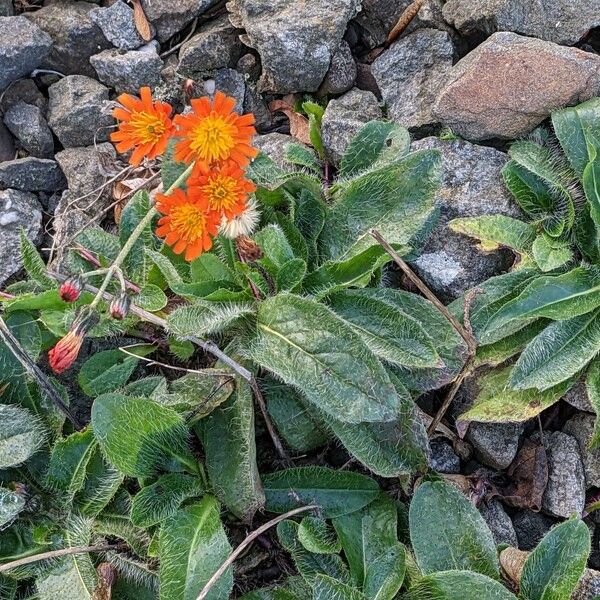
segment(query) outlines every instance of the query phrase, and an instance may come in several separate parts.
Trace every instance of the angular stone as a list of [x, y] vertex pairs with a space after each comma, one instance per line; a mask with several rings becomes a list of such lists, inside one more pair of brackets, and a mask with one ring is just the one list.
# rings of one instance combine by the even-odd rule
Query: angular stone
[[[244, 113], [244, 101], [246, 88], [244, 76], [240, 73], [232, 69], [226, 68], [217, 70], [215, 74], [214, 79], [215, 91], [218, 90], [235, 99], [236, 103], [234, 110], [240, 114]], [[209, 95], [214, 97], [214, 93]]]
[[129, 50], [135, 49], [145, 44], [144, 40], [139, 33], [135, 26], [133, 9], [126, 4], [122, 0], [118, 0], [109, 6], [94, 8], [90, 13], [90, 17], [98, 26], [102, 31], [107, 40], [111, 42], [113, 46], [120, 49]]
[[12, 83], [2, 94], [0, 101], [0, 110], [5, 114], [11, 107], [20, 102], [36, 106], [41, 110], [45, 117], [47, 110], [47, 101], [32, 79], [20, 79]]
[[63, 78], [49, 87], [49, 102], [48, 117], [49, 125], [65, 148], [93, 145], [95, 143], [107, 140], [114, 121], [108, 108], [109, 97], [107, 88], [95, 80], [83, 75], [74, 75]]
[[42, 158], [48, 158], [53, 156], [54, 152], [54, 140], [48, 124], [41, 111], [37, 106], [27, 104], [21, 101], [10, 108], [6, 113], [4, 119], [5, 124], [13, 134], [19, 141], [23, 148], [32, 156]]
[[508, 269], [514, 261], [512, 253], [506, 250], [484, 253], [475, 248], [475, 242], [464, 236], [453, 232], [446, 225], [454, 218], [476, 216], [488, 214], [500, 214], [520, 218], [521, 212], [506, 189], [500, 172], [507, 160], [506, 154], [492, 148], [476, 145], [462, 140], [444, 141], [434, 137], [428, 137], [412, 144], [413, 150], [436, 148], [441, 151], [444, 172], [442, 186], [437, 195], [437, 202], [441, 210], [440, 221], [417, 259], [413, 264], [420, 275], [430, 287], [446, 301], [451, 300], [490, 277]]
[[584, 467], [577, 440], [571, 436], [561, 432], [556, 431], [548, 435], [546, 431], [545, 439], [548, 461], [548, 482], [543, 497], [542, 505], [544, 512], [554, 516], [567, 518], [574, 514], [581, 515], [585, 505], [585, 476]]
[[506, 32], [495, 34], [468, 54], [453, 67], [434, 107], [433, 115], [460, 136], [473, 141], [487, 140], [492, 138], [513, 139], [526, 135], [557, 109], [578, 104], [600, 94], [600, 56], [574, 48], [568, 48], [551, 43]]
[[277, 93], [308, 92], [317, 91], [329, 68], [332, 57], [339, 46], [349, 21], [360, 8], [360, 0], [315, 0], [311, 2], [290, 2], [286, 0], [231, 0], [227, 5], [232, 23], [237, 27], [246, 31], [242, 39], [245, 44], [256, 49], [260, 55], [263, 71], [258, 90]]
[[52, 49], [49, 55], [43, 63], [44, 67], [56, 70], [66, 75], [79, 74], [95, 76], [94, 70], [89, 62], [91, 56], [110, 46], [99, 27], [90, 19], [90, 11], [95, 8], [93, 4], [84, 1], [58, 0], [35, 11], [27, 14], [27, 18], [44, 30], [52, 39]]
[[42, 232], [42, 219], [41, 206], [35, 195], [30, 193], [12, 189], [0, 190], [0, 238], [2, 242], [0, 246], [0, 285], [22, 268], [22, 262], [20, 250], [20, 231], [23, 229], [30, 240], [37, 244]]
[[202, 25], [194, 36], [184, 43], [179, 52], [179, 61], [178, 72], [183, 77], [194, 79], [199, 79], [216, 69], [233, 66], [240, 55], [242, 46], [235, 28], [231, 24], [227, 16], [223, 16]]
[[480, 37], [499, 31], [513, 32], [569, 46], [577, 43], [593, 28], [600, 26], [600, 5], [597, 0], [534, 0], [524, 2], [520, 0], [448, 0], [443, 9], [444, 18], [464, 35]]
[[346, 41], [342, 40], [340, 46], [333, 56], [330, 67], [318, 92], [319, 96], [332, 95], [339, 95], [351, 89], [356, 81], [357, 69], [350, 47]]
[[43, 62], [50, 52], [52, 45], [52, 40], [49, 35], [23, 16], [0, 16], [0, 90], [6, 88], [11, 82], [28, 75]]
[[285, 169], [291, 170], [291, 165], [284, 160], [286, 152], [287, 146], [292, 143], [297, 143], [297, 141], [289, 135], [276, 132], [255, 136], [252, 145], [265, 154], [281, 167]]
[[589, 414], [579, 413], [570, 419], [563, 428], [563, 432], [573, 437], [577, 440], [584, 465], [585, 470], [586, 488], [595, 487], [600, 487], [600, 449], [589, 450], [589, 446], [594, 430], [594, 425], [596, 417]]
[[350, 141], [367, 122], [381, 118], [381, 111], [377, 99], [371, 92], [353, 89], [340, 97], [329, 101], [322, 120], [322, 139], [328, 161], [334, 165], [338, 165]]
[[14, 141], [12, 136], [10, 132], [1, 120], [0, 123], [0, 162], [13, 159], [15, 155], [16, 149], [14, 145]]
[[506, 469], [516, 456], [519, 446], [520, 437], [523, 432], [523, 423], [486, 423], [472, 422], [465, 437], [472, 445], [477, 459], [486, 466], [501, 470]]
[[0, 187], [16, 189], [22, 191], [35, 192], [39, 191], [48, 192], [53, 192], [65, 189], [66, 185], [66, 180], [57, 162], [53, 160], [31, 157], [24, 158], [1, 162], [0, 165]]
[[274, 121], [273, 115], [269, 109], [267, 104], [253, 82], [247, 80], [244, 101], [244, 113], [252, 113], [255, 117], [255, 127], [258, 133], [263, 133], [272, 129]]
[[563, 400], [572, 406], [582, 411], [592, 413], [596, 412], [592, 405], [587, 392], [585, 383], [583, 381], [579, 381], [564, 395]]
[[404, 126], [413, 129], [431, 125], [437, 122], [431, 111], [438, 94], [445, 82], [452, 67], [454, 49], [449, 33], [433, 29], [420, 29], [400, 39], [378, 57], [372, 64], [372, 71], [387, 106], [390, 116]]
[[151, 43], [137, 50], [126, 51], [115, 49], [106, 50], [91, 57], [90, 62], [94, 68], [100, 81], [113, 88], [119, 93], [123, 92], [137, 94], [142, 86], [147, 86], [153, 88], [161, 84], [161, 72], [164, 63], [157, 53], [155, 45]]
[[501, 502], [493, 498], [487, 503], [482, 504], [479, 508], [481, 514], [492, 532], [496, 544], [507, 544], [514, 547], [518, 545], [517, 536], [512, 522], [509, 516], [506, 512]]
[[518, 541], [518, 548], [525, 551], [532, 551], [555, 523], [553, 519], [541, 513], [537, 513], [527, 509], [524, 509], [517, 512], [513, 517], [513, 525]]
[[431, 454], [429, 461], [430, 467], [437, 472], [451, 474], [455, 474], [460, 472], [460, 459], [454, 452], [450, 444], [440, 439], [433, 439], [430, 443]]
[[202, 14], [208, 9], [218, 2], [218, 0], [140, 0], [146, 16], [156, 29], [158, 39], [162, 42], [167, 40], [175, 34], [182, 30], [186, 25]]

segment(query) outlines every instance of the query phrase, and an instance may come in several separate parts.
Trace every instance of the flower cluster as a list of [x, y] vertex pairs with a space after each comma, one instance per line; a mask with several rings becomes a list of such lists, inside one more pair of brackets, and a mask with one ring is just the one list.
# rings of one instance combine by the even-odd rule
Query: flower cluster
[[141, 88], [139, 98], [126, 94], [118, 97], [119, 106], [112, 113], [119, 122], [118, 130], [110, 136], [119, 152], [131, 151], [130, 164], [137, 165], [145, 158], [152, 159], [164, 154], [171, 139], [174, 139], [174, 159], [194, 167], [185, 187], [170, 194], [157, 194], [155, 207], [161, 215], [156, 232], [178, 255], [183, 253], [186, 260], [191, 261], [212, 247], [213, 239], [218, 233], [234, 238], [250, 233], [258, 218], [255, 201], [250, 197], [256, 188], [245, 176], [244, 170], [258, 151], [250, 145], [254, 133], [254, 116], [250, 114], [240, 115], [234, 111], [235, 100], [218, 91], [212, 100], [207, 97], [191, 100], [191, 111], [171, 118], [172, 108], [169, 104], [153, 100], [149, 88]]

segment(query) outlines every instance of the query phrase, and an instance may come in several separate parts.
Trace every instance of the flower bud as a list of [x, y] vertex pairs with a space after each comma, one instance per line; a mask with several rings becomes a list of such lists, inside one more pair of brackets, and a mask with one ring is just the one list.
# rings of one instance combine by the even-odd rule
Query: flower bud
[[75, 302], [79, 297], [84, 287], [84, 278], [80, 275], [75, 275], [65, 280], [61, 285], [59, 289], [59, 294], [61, 299], [66, 302]]
[[74, 320], [68, 333], [49, 351], [48, 355], [49, 365], [55, 373], [60, 374], [69, 368], [76, 360], [86, 334], [98, 321], [98, 317], [95, 312], [86, 309]]
[[130, 296], [125, 293], [126, 292], [122, 292], [114, 297], [110, 304], [109, 309], [110, 314], [114, 319], [118, 320], [122, 320], [128, 315], [131, 305], [131, 301]]
[[249, 237], [242, 235], [236, 239], [236, 247], [240, 257], [243, 262], [252, 262], [261, 258], [262, 256], [262, 251], [259, 245]]

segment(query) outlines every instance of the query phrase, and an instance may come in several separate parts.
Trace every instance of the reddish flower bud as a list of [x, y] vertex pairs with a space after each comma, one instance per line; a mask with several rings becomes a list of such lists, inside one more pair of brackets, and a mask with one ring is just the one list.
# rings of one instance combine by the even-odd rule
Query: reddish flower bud
[[118, 320], [122, 320], [128, 315], [131, 305], [131, 300], [129, 296], [125, 292], [121, 292], [121, 293], [114, 297], [110, 304], [109, 310], [110, 314], [114, 319]]
[[75, 302], [79, 297], [84, 287], [84, 280], [81, 274], [67, 278], [62, 284], [59, 289], [59, 294], [62, 300], [66, 302]]
[[79, 315], [74, 321], [68, 333], [49, 351], [48, 355], [49, 365], [55, 373], [60, 374], [69, 368], [76, 360], [87, 331], [98, 322], [98, 318], [95, 312], [91, 312], [86, 310]]

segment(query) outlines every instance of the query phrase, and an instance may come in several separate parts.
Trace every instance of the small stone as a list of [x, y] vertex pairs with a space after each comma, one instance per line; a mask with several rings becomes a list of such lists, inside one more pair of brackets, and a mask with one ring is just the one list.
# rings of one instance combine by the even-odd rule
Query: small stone
[[360, 63], [356, 63], [357, 70], [356, 83], [356, 87], [361, 90], [372, 92], [378, 100], [382, 100], [382, 95], [376, 80], [372, 73], [372, 67], [370, 64]]
[[472, 422], [469, 427], [466, 438], [472, 445], [477, 459], [486, 466], [501, 470], [506, 469], [514, 459], [517, 453], [519, 446], [520, 437], [523, 432], [523, 423], [486, 423]]
[[432, 115], [431, 110], [440, 90], [446, 81], [452, 66], [454, 49], [449, 33], [432, 29], [422, 29], [410, 34], [396, 42], [373, 62], [372, 71], [387, 105], [390, 116], [404, 126], [413, 129], [430, 126], [436, 123], [437, 119]]
[[0, 90], [6, 88], [11, 82], [28, 75], [43, 62], [50, 52], [52, 45], [52, 40], [49, 35], [23, 16], [0, 16]]
[[350, 47], [346, 41], [342, 41], [339, 48], [335, 53], [332, 58], [330, 67], [318, 92], [319, 96], [332, 95], [339, 95], [351, 89], [355, 82], [357, 74], [357, 68]]
[[572, 600], [596, 600], [600, 595], [600, 572], [592, 569], [585, 569], [583, 576], [579, 581], [576, 590], [572, 596]]
[[590, 401], [587, 391], [585, 383], [580, 380], [563, 396], [563, 400], [579, 410], [595, 414], [596, 411]]
[[199, 16], [218, 2], [217, 0], [141, 0], [142, 7], [147, 18], [156, 28], [158, 41], [164, 42], [177, 33]]
[[570, 419], [563, 428], [563, 432], [573, 437], [577, 440], [584, 465], [586, 482], [586, 488], [595, 487], [600, 487], [600, 449], [590, 450], [589, 445], [593, 436], [596, 417], [588, 414], [580, 413]]
[[0, 101], [0, 109], [5, 115], [11, 107], [20, 102], [24, 102], [27, 104], [37, 106], [45, 117], [47, 110], [47, 101], [32, 79], [20, 79], [12, 83], [2, 94]]
[[561, 432], [557, 431], [545, 436], [545, 443], [548, 459], [548, 483], [543, 498], [542, 508], [545, 512], [554, 516], [568, 518], [574, 514], [581, 515], [585, 505], [585, 472], [577, 440], [571, 436]]
[[49, 125], [65, 148], [72, 147], [87, 146], [107, 140], [114, 121], [108, 109], [108, 89], [95, 80], [83, 75], [71, 75], [60, 80], [49, 88], [49, 102], [48, 117]]
[[[217, 71], [214, 78], [215, 89], [224, 93], [228, 96], [233, 97], [236, 101], [234, 110], [239, 114], [244, 113], [244, 102], [246, 86], [244, 76], [233, 69], [225, 68]], [[214, 92], [207, 95], [214, 97]]]
[[527, 135], [556, 109], [578, 104], [600, 94], [600, 56], [580, 50], [506, 32], [494, 34], [457, 63], [450, 71], [433, 109], [434, 116], [458, 135], [472, 141], [479, 141], [493, 138], [514, 139]]
[[476, 243], [465, 236], [452, 232], [448, 227], [448, 221], [460, 217], [471, 217], [489, 214], [500, 214], [517, 218], [523, 216], [505, 187], [501, 171], [507, 160], [506, 154], [492, 148], [476, 145], [462, 140], [444, 141], [434, 137], [429, 137], [413, 143], [412, 150], [437, 149], [442, 153], [444, 172], [442, 185], [437, 194], [437, 201], [441, 214], [434, 235], [430, 236], [414, 265], [419, 274], [431, 289], [446, 301], [450, 301], [489, 278], [510, 268], [514, 261], [514, 255], [507, 249], [484, 253], [475, 247]]
[[115, 49], [106, 50], [91, 57], [90, 61], [94, 68], [100, 81], [113, 88], [119, 93], [125, 92], [138, 95], [140, 87], [147, 86], [153, 88], [161, 83], [161, 71], [164, 63], [157, 53], [155, 44], [151, 43], [137, 50], [126, 51]]
[[246, 53], [238, 61], [236, 67], [238, 71], [246, 76], [253, 81], [257, 81], [260, 76], [261, 72], [261, 66], [259, 61], [256, 56], [250, 53]]
[[430, 467], [434, 470], [440, 473], [455, 474], [460, 472], [460, 459], [454, 452], [449, 443], [439, 439], [433, 439], [430, 443], [431, 454], [430, 457]]
[[502, 31], [513, 32], [550, 41], [568, 46], [576, 44], [593, 28], [600, 26], [600, 5], [597, 0], [540, 0], [518, 3], [518, 9], [513, 0], [496, 0], [492, 3], [487, 0], [448, 0], [443, 9], [444, 18], [464, 35], [477, 37], [488, 36], [493, 32]]
[[102, 31], [107, 40], [111, 42], [116, 48], [127, 50], [137, 49], [146, 43], [139, 33], [135, 26], [133, 9], [131, 8], [121, 0], [118, 0], [108, 7], [99, 7], [90, 11], [90, 17], [98, 26]]
[[10, 189], [0, 191], [0, 238], [2, 242], [0, 246], [0, 285], [22, 268], [22, 262], [20, 248], [20, 231], [24, 230], [28, 238], [35, 243], [39, 241], [42, 231], [42, 219], [41, 206], [35, 195], [31, 193]]
[[42, 158], [48, 158], [53, 156], [54, 152], [54, 140], [48, 124], [41, 111], [37, 106], [27, 104], [21, 101], [10, 108], [6, 113], [4, 119], [5, 124], [13, 134], [19, 141], [23, 148], [32, 156]]
[[96, 76], [89, 60], [91, 56], [111, 46], [100, 29], [90, 18], [90, 11], [95, 9], [93, 4], [83, 1], [57, 0], [33, 12], [27, 14], [27, 18], [38, 26], [50, 36], [52, 43], [52, 49], [49, 55], [43, 63], [44, 68], [56, 70], [65, 75], [78, 74]]
[[342, 96], [329, 102], [325, 111], [322, 121], [322, 139], [328, 161], [337, 166], [351, 140], [367, 122], [381, 118], [381, 110], [375, 96], [370, 92], [354, 89]]
[[179, 61], [178, 72], [183, 77], [194, 79], [199, 79], [217, 69], [234, 66], [241, 53], [242, 46], [235, 28], [231, 24], [226, 15], [200, 26], [196, 34], [183, 44], [179, 52]]
[[544, 514], [534, 512], [528, 509], [524, 509], [517, 512], [512, 519], [515, 532], [517, 537], [519, 550], [530, 551], [534, 549], [545, 535], [552, 527], [556, 522]]
[[66, 180], [57, 162], [53, 160], [31, 157], [24, 158], [1, 162], [0, 165], [0, 187], [16, 189], [22, 191], [35, 192], [39, 191], [48, 192], [53, 192], [65, 189], [66, 185]]
[[516, 548], [518, 544], [517, 536], [512, 522], [509, 516], [506, 512], [501, 502], [493, 498], [487, 503], [482, 504], [479, 508], [481, 514], [492, 532], [496, 544], [507, 544]]
[[260, 54], [263, 73], [259, 83], [259, 91], [267, 91], [275, 93], [313, 92], [319, 88], [330, 66], [333, 55], [339, 47], [348, 23], [360, 8], [361, 0], [315, 0], [311, 2], [290, 2], [286, 0], [230, 0], [227, 5], [233, 26], [247, 31], [241, 40]]

